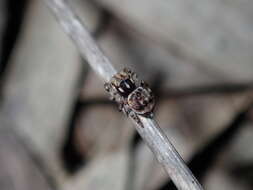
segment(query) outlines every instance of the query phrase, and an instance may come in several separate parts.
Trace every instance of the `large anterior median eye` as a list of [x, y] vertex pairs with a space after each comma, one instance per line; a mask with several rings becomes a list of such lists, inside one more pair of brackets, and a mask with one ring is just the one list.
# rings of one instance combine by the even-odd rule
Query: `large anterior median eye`
[[121, 81], [121, 82], [118, 88], [117, 89], [120, 94], [125, 97], [127, 97], [130, 93], [136, 89], [136, 85], [129, 79], [128, 79]]

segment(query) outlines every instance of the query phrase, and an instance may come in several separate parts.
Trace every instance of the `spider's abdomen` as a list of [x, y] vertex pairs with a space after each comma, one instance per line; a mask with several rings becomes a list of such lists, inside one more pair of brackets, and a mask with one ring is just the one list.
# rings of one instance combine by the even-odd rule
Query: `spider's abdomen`
[[139, 87], [136, 89], [131, 93], [129, 95], [127, 100], [128, 104], [133, 111], [139, 114], [146, 114], [152, 112], [155, 104], [154, 98], [153, 96], [148, 89], [141, 87]]

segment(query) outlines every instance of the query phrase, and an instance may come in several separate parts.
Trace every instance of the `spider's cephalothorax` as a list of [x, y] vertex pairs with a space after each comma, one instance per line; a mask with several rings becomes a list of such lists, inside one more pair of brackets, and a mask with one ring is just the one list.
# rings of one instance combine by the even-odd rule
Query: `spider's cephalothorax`
[[137, 79], [137, 75], [133, 72], [130, 70], [125, 68], [121, 71], [113, 76], [111, 80], [107, 83], [105, 85], [105, 89], [111, 94], [111, 98], [116, 101], [119, 105], [119, 109], [129, 116], [133, 118], [137, 123], [141, 124], [140, 119], [139, 121], [138, 115], [142, 115], [148, 117], [152, 117], [152, 112], [154, 108], [155, 103], [154, 98], [152, 92], [146, 83]]

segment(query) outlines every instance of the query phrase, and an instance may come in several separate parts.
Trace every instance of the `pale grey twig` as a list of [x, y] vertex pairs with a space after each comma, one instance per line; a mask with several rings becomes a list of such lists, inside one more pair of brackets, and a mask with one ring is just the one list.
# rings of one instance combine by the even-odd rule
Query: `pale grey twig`
[[[162, 164], [177, 187], [178, 189], [185, 190], [198, 190], [203, 189], [186, 165], [174, 147], [160, 128], [156, 122], [152, 119], [144, 117], [139, 116], [142, 123], [144, 127], [142, 127], [133, 120], [137, 130], [148, 145], [156, 157], [158, 161]], [[93, 69], [104, 81], [108, 82], [115, 73], [116, 75], [116, 71], [108, 59], [104, 55], [98, 47], [85, 27], [80, 21], [67, 4], [64, 0], [45, 0], [48, 5], [53, 11], [53, 12], [63, 27], [65, 31], [73, 40], [81, 54], [88, 62]]]
[[64, 30], [72, 39], [83, 57], [87, 60], [89, 64], [98, 75], [105, 81], [109, 81], [114, 74], [116, 74], [116, 70], [114, 69], [112, 65], [109, 61], [107, 57], [105, 57], [98, 47], [93, 39], [85, 27], [80, 21], [78, 17], [76, 16], [65, 2], [64, 0], [45, 0], [50, 8], [52, 9], [56, 17], [64, 29]]

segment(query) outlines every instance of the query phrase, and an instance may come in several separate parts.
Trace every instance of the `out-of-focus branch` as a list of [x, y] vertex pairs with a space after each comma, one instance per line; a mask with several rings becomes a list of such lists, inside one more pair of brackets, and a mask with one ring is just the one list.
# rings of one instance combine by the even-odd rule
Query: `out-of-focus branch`
[[251, 82], [252, 81], [243, 83], [238, 83], [232, 84], [234, 83], [228, 83], [218, 84], [208, 85], [196, 87], [188, 87], [181, 90], [179, 88], [178, 90], [174, 89], [158, 92], [161, 94], [161, 98], [183, 98], [189, 96], [199, 96], [204, 95], [221, 94], [225, 94], [240, 93], [253, 90], [253, 81]]
[[[249, 83], [233, 84], [224, 84], [210, 85], [195, 87], [190, 87], [182, 89], [170, 89], [165, 91], [163, 90], [158, 89], [155, 93], [157, 97], [158, 101], [159, 101], [170, 98], [177, 99], [183, 98], [187, 98], [195, 96], [211, 95], [215, 94], [224, 95], [229, 94], [233, 95], [234, 94], [246, 92], [253, 91], [253, 82], [247, 82]], [[101, 105], [101, 104], [106, 105], [114, 105], [113, 102], [109, 101], [106, 97], [93, 97], [95, 98], [84, 99], [80, 98], [80, 102], [79, 102], [82, 106]]]
[[[187, 190], [195, 190], [202, 189], [201, 185], [198, 182], [187, 167], [182, 159], [174, 147], [161, 130], [157, 123], [152, 119], [139, 116], [140, 119], [144, 126], [144, 129], [133, 120], [137, 130], [148, 145], [155, 155], [158, 161], [164, 166], [166, 170], [178, 189]], [[116, 71], [110, 62], [103, 54], [98, 47], [93, 39], [84, 26], [64, 1], [65, 0], [45, 0], [48, 5], [52, 10], [65, 31], [73, 40], [81, 54], [85, 58], [96, 73], [105, 81], [109, 81]]]

